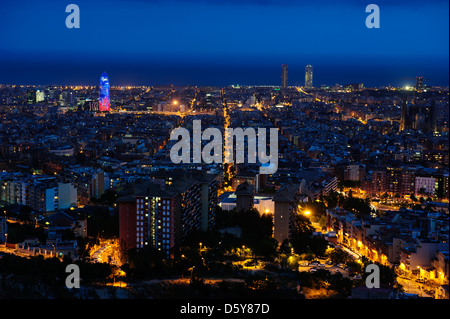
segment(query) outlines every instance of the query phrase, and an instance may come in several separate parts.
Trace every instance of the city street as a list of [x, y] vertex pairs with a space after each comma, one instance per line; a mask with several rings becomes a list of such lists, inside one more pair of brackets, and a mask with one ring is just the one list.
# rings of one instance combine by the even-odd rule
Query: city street
[[117, 244], [113, 241], [104, 241], [100, 246], [100, 247], [91, 254], [91, 260], [94, 262], [105, 263], [109, 263], [120, 266], [120, 259], [118, 253], [118, 248]]
[[430, 297], [434, 298], [434, 294], [427, 293], [426, 291], [430, 289], [431, 289], [431, 287], [417, 282], [415, 280], [404, 277], [398, 276], [397, 278], [397, 282], [403, 286], [405, 293], [413, 294], [417, 294], [420, 297]]

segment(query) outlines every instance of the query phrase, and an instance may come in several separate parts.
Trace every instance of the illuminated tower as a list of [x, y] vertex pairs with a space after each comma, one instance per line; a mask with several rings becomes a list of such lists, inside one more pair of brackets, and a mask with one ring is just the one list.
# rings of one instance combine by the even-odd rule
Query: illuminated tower
[[284, 64], [282, 66], [281, 84], [281, 88], [287, 88], [288, 84], [288, 66]]
[[307, 65], [305, 69], [305, 88], [311, 88], [313, 87], [312, 82], [313, 84], [313, 67], [311, 65]]
[[101, 76], [99, 88], [99, 111], [110, 111], [110, 86], [108, 77], [105, 71]]

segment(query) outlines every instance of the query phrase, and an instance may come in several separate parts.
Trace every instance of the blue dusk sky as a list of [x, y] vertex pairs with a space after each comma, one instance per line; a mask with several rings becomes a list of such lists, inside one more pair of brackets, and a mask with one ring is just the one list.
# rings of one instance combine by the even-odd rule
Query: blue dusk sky
[[[97, 85], [102, 72], [107, 72], [112, 85], [134, 84], [139, 85], [173, 84], [178, 85], [280, 85], [281, 64], [289, 65], [289, 85], [304, 85], [304, 68], [308, 63], [314, 66], [314, 86], [361, 82], [366, 86], [393, 85], [412, 85], [416, 76], [423, 75], [429, 85], [448, 85], [449, 69], [449, 2], [444, 0], [364, 1], [353, 0], [335, 1], [328, 0], [308, 1], [286, 0], [152, 0], [84, 0], [0, 1], [0, 83], [15, 84], [76, 84]], [[365, 24], [367, 14], [365, 8], [372, 2], [380, 7], [380, 29], [368, 29]], [[80, 7], [80, 29], [66, 28], [66, 6], [73, 3]]]

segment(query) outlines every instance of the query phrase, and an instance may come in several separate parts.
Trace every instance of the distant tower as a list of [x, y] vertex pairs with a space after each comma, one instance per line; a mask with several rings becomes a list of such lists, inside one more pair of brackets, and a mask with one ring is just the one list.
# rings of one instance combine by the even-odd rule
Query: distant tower
[[420, 92], [421, 91], [423, 90], [423, 77], [421, 76], [417, 76], [416, 79], [416, 90]]
[[404, 98], [402, 103], [401, 112], [400, 127], [400, 131], [403, 131], [410, 128], [409, 125], [409, 107], [408, 102], [406, 98]]
[[285, 64], [283, 64], [281, 70], [282, 70], [281, 81], [281, 88], [287, 88], [288, 84], [288, 66]]
[[27, 104], [35, 104], [36, 102], [36, 91], [34, 90], [28, 90], [27, 93]]
[[104, 72], [101, 76], [99, 90], [99, 111], [110, 111], [110, 86], [108, 77], [106, 73]]
[[307, 65], [305, 69], [305, 88], [312, 88], [313, 86], [313, 67], [311, 65]]

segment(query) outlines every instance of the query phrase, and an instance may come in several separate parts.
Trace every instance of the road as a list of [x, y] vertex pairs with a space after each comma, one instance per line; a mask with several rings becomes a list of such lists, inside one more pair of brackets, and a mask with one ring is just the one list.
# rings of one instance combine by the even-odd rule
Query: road
[[91, 260], [94, 262], [105, 263], [109, 263], [120, 266], [120, 261], [118, 253], [118, 248], [116, 243], [115, 242], [105, 241], [100, 246], [95, 252], [91, 254]]
[[109, 248], [110, 247], [106, 244], [102, 244], [91, 256], [91, 260], [94, 262], [107, 262], [103, 260], [105, 258], [104, 254]]
[[[413, 279], [401, 276], [397, 276], [397, 283], [403, 286], [405, 293], [414, 294], [415, 294], [421, 297], [430, 297], [434, 298], [434, 292], [433, 292], [435, 288], [429, 285], [417, 282]], [[349, 253], [354, 257], [358, 255], [356, 252], [354, 252], [348, 248], [343, 246], [341, 246], [343, 250], [344, 250]]]
[[[19, 257], [28, 258], [33, 257], [39, 255], [43, 256], [45, 258], [53, 258], [54, 256], [49, 253], [47, 254], [40, 254], [32, 252], [33, 251], [22, 250], [11, 248], [0, 247], [0, 252], [1, 252], [18, 256]], [[62, 258], [61, 257], [57, 257], [60, 258], [62, 261]]]
[[401, 276], [397, 276], [397, 282], [403, 286], [405, 293], [416, 294], [421, 297], [430, 297], [434, 298], [434, 295], [427, 292], [431, 287], [427, 285], [422, 284], [408, 278]]
[[356, 252], [345, 246], [341, 245], [340, 246], [342, 250], [343, 250], [350, 255], [356, 260], [358, 260], [362, 255]]

